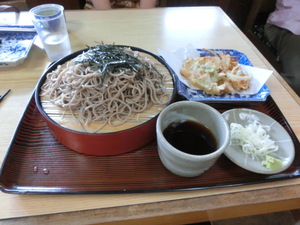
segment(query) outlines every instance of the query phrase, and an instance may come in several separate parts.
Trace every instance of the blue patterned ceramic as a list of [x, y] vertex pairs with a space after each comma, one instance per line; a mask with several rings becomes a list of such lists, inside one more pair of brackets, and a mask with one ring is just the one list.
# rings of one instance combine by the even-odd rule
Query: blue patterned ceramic
[[8, 31], [1, 31], [0, 34], [0, 67], [12, 67], [17, 66], [23, 63], [23, 62], [29, 53], [30, 50], [34, 40], [36, 36], [36, 32]]
[[[218, 95], [210, 95], [205, 93], [201, 90], [198, 90], [192, 89], [187, 86], [178, 79], [177, 80], [178, 93], [186, 98], [190, 100], [199, 101], [213, 101], [211, 102], [220, 101], [265, 101], [268, 96], [270, 95], [270, 91], [266, 85], [265, 85], [261, 88], [257, 94], [251, 95], [244, 95], [242, 96], [238, 94], [229, 94], [217, 96]], [[252, 66], [251, 62], [249, 60], [246, 55], [238, 51], [229, 49], [212, 49], [214, 52], [218, 53], [222, 53], [228, 54], [235, 57], [238, 61], [241, 64], [245, 65]], [[208, 51], [206, 51], [198, 50], [200, 55], [202, 56], [206, 56], [211, 55]]]

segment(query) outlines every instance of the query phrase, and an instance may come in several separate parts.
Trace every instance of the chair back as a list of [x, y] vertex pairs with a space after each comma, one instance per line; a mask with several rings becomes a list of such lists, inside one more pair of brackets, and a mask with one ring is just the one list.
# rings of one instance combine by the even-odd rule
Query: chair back
[[20, 11], [17, 7], [10, 5], [0, 5], [0, 12], [14, 12], [19, 13]]
[[253, 0], [252, 3], [249, 13], [244, 26], [243, 31], [246, 32], [252, 29], [252, 27], [256, 24], [265, 24], [268, 17], [270, 13], [274, 11], [276, 4], [276, 0]]
[[26, 0], [27, 5], [29, 9], [30, 9], [38, 5], [45, 4], [49, 4], [53, 3], [54, 4], [58, 4], [62, 5], [65, 9], [69, 10], [70, 9], [83, 9], [85, 4], [85, 0]]
[[[0, 5], [1, 7], [2, 5], [1, 10], [10, 11], [27, 11], [28, 9], [27, 5], [25, 1], [26, 0], [0, 0]], [[5, 7], [8, 6], [9, 6], [9, 8]], [[4, 9], [5, 8], [7, 9]]]

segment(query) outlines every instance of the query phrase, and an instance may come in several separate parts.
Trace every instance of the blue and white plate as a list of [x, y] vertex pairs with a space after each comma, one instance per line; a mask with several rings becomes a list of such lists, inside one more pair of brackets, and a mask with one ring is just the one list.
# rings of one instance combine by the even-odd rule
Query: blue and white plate
[[31, 32], [25, 31], [24, 33], [20, 28], [20, 31], [1, 31], [0, 34], [0, 67], [14, 67], [19, 65], [22, 64], [28, 55], [37, 34], [36, 32]]
[[[192, 89], [183, 83], [178, 79], [177, 78], [177, 83], [178, 93], [186, 98], [190, 100], [199, 101], [265, 101], [268, 96], [270, 95], [270, 91], [266, 85], [264, 84], [258, 93], [251, 95], [229, 94], [217, 96], [218, 95], [211, 95], [207, 94], [201, 90]], [[235, 57], [238, 60], [239, 64], [250, 66], [252, 66], [251, 62], [249, 60], [246, 55], [236, 50], [226, 49], [211, 49], [215, 52], [218, 53], [222, 53], [228, 54]], [[206, 56], [211, 55], [208, 51], [206, 51], [198, 50], [200, 55], [202, 56]]]

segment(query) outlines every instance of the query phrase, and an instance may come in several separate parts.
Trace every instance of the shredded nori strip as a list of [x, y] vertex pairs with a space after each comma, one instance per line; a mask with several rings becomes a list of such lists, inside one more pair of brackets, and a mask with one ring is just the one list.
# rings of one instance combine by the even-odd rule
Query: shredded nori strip
[[86, 64], [96, 71], [97, 71], [104, 77], [111, 72], [113, 73], [122, 70], [129, 70], [133, 71], [137, 73], [136, 78], [142, 80], [143, 78], [143, 73], [141, 72], [143, 67], [149, 70], [149, 66], [142, 62], [139, 58], [128, 52], [125, 52], [125, 47], [123, 47], [112, 45], [107, 45], [101, 44], [89, 48], [89, 50], [83, 53], [81, 57], [77, 57], [76, 63], [82, 63]]

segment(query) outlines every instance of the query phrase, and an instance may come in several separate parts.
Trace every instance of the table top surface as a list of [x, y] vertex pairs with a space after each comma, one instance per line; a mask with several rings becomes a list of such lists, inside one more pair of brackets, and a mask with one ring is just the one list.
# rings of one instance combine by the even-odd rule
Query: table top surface
[[[23, 195], [0, 193], [1, 210], [0, 215], [0, 220], [24, 224], [62, 222], [62, 218], [82, 224], [94, 224], [102, 222], [115, 222], [119, 220], [153, 222], [157, 224], [171, 221], [176, 224], [207, 220], [220, 219], [245, 215], [252, 215], [260, 213], [300, 208], [300, 178], [266, 183], [200, 190], [149, 193], [113, 194], [41, 195]], [[83, 10], [66, 11], [67, 24], [73, 52], [93, 45], [97, 42], [112, 43], [139, 47], [157, 53], [159, 49], [174, 50], [190, 43], [198, 48], [227, 49], [235, 49], [246, 54], [254, 66], [266, 69], [274, 70], [271, 65], [219, 7], [184, 7], [180, 8], [163, 8], [131, 10], [124, 9], [103, 11]], [[14, 133], [30, 99], [38, 80], [45, 69], [51, 62], [47, 57], [44, 51], [37, 44], [32, 47], [30, 54], [21, 66], [0, 69], [0, 95], [8, 89], [13, 90], [0, 104], [0, 162], [3, 162]], [[292, 128], [298, 140], [300, 136], [299, 99], [275, 70], [267, 82], [273, 98]], [[29, 22], [28, 14], [24, 11], [21, 15], [21, 21], [24, 25]], [[1, 13], [0, 21], [5, 17]], [[186, 217], [181, 215], [191, 215]]]

